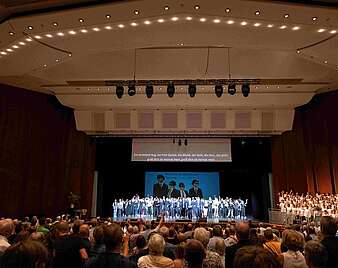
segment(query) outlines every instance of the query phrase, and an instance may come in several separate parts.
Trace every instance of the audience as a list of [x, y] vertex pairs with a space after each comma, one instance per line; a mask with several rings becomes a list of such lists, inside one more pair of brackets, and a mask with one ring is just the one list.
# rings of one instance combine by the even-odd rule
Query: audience
[[187, 264], [187, 268], [200, 268], [204, 267], [204, 260], [206, 256], [205, 250], [203, 245], [200, 241], [193, 239], [191, 239], [186, 245], [185, 250], [184, 257]]
[[181, 243], [176, 246], [174, 254], [175, 254], [174, 267], [177, 268], [184, 268], [184, 258], [185, 248], [185, 244]]
[[338, 237], [336, 236], [337, 232], [337, 223], [336, 219], [333, 218], [328, 216], [325, 216], [321, 218], [320, 225], [321, 234], [322, 240], [321, 238], [321, 243], [326, 249], [328, 253], [328, 259], [327, 266], [325, 267], [332, 268], [337, 267], [338, 263]]
[[300, 232], [293, 230], [288, 230], [286, 233], [284, 242], [287, 249], [287, 251], [282, 253], [282, 258], [283, 268], [307, 268], [307, 267], [304, 256], [303, 256], [302, 252], [304, 248], [304, 237]]
[[308, 241], [305, 246], [305, 256], [306, 262], [309, 268], [323, 268], [327, 267], [328, 254], [326, 249], [320, 242], [316, 241]]
[[14, 234], [15, 228], [13, 221], [9, 219], [2, 219], [4, 220], [0, 220], [0, 256], [4, 253], [6, 249], [10, 247], [10, 244], [8, 240], [9, 237]]

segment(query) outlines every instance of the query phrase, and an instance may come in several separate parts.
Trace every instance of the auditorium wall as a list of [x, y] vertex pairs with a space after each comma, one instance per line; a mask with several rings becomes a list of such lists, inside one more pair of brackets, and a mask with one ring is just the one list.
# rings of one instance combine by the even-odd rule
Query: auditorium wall
[[272, 137], [272, 164], [274, 187], [274, 193], [276, 197], [279, 190], [292, 190], [298, 192], [304, 192], [337, 193], [338, 175], [338, 91], [334, 91], [317, 95], [306, 105], [296, 108], [296, 111], [292, 131], [285, 132], [280, 136]]
[[95, 144], [86, 134], [76, 130], [73, 110], [61, 105], [54, 96], [21, 89], [0, 84], [0, 211], [0, 216], [49, 215], [56, 215], [65, 211], [68, 206], [67, 196], [71, 191], [81, 196], [80, 207], [90, 209], [91, 205], [92, 184], [95, 165]]

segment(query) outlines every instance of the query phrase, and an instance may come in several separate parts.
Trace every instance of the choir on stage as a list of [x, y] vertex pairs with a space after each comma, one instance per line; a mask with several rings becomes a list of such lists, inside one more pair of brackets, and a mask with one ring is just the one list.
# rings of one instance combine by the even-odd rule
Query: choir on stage
[[153, 219], [159, 217], [163, 212], [168, 220], [172, 220], [183, 219], [198, 220], [202, 218], [211, 219], [246, 219], [245, 208], [247, 204], [247, 200], [217, 197], [205, 199], [197, 197], [161, 198], [151, 196], [149, 197], [141, 198], [137, 195], [130, 199], [123, 199], [115, 200], [112, 205], [112, 211], [113, 219], [120, 220], [128, 218], [136, 218]]

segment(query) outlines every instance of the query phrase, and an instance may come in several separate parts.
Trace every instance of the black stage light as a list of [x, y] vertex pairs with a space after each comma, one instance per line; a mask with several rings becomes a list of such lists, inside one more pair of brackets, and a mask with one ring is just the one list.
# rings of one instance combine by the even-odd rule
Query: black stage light
[[244, 97], [248, 97], [250, 92], [250, 85], [246, 83], [242, 85], [242, 93]]
[[184, 141], [185, 146], [189, 145], [188, 144], [188, 142], [186, 138]]
[[124, 87], [121, 85], [117, 85], [116, 88], [116, 92], [117, 98], [121, 99], [124, 93]]
[[188, 88], [188, 94], [191, 96], [189, 97], [194, 97], [196, 94], [196, 85], [194, 84], [190, 84]]
[[234, 83], [230, 83], [228, 86], [228, 92], [230, 95], [234, 95], [236, 92], [236, 84]]
[[182, 144], [182, 143], [181, 139], [179, 139], [178, 144], [180, 147]]
[[175, 92], [175, 87], [173, 83], [174, 82], [169, 82], [167, 88], [167, 93], [170, 98], [172, 98], [174, 96]]
[[145, 89], [146, 94], [147, 98], [151, 98], [152, 96], [154, 91], [153, 86], [151, 82], [148, 82]]
[[215, 85], [215, 93], [218, 98], [220, 98], [223, 94], [223, 86], [219, 84]]
[[134, 96], [136, 93], [136, 87], [134, 82], [133, 82], [129, 84], [128, 89], [128, 95], [130, 96]]

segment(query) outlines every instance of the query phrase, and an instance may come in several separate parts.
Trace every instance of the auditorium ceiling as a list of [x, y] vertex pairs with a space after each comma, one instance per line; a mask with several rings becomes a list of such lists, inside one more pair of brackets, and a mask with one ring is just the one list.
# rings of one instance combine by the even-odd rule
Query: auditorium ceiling
[[[0, 82], [56, 96], [64, 105], [74, 108], [78, 129], [91, 134], [203, 133], [268, 135], [281, 133], [292, 128], [294, 108], [307, 103], [317, 93], [338, 89], [338, 9], [329, 5], [325, 7], [267, 1], [178, 0], [174, 1], [150, 0], [131, 1], [112, 1], [105, 4], [68, 8], [79, 2], [92, 3], [96, 1], [58, 1], [40, 1], [41, 6], [45, 2], [54, 2], [57, 9], [37, 14], [27, 15], [17, 7], [19, 16], [5, 3], [0, 10], [2, 22], [0, 26]], [[176, 124], [163, 130], [163, 123], [168, 113], [176, 113]], [[151, 98], [146, 98], [145, 89], [148, 80], [154, 85], [154, 92]], [[136, 81], [136, 94], [132, 96], [127, 95], [128, 85], [131, 81]], [[174, 81], [175, 93], [171, 99], [167, 94], [168, 81]], [[217, 83], [225, 87], [222, 97], [216, 97], [214, 87]], [[189, 84], [196, 84], [196, 94], [193, 98], [187, 94]], [[243, 84], [250, 84], [250, 93], [248, 97], [243, 96], [241, 90]], [[116, 85], [124, 85], [124, 93], [121, 99], [116, 96]], [[237, 91], [234, 95], [228, 94], [228, 83], [235, 83]], [[14, 1], [22, 6], [32, 4], [38, 1]], [[199, 127], [188, 127], [187, 122], [200, 121]], [[123, 120], [130, 120], [126, 125]]]

